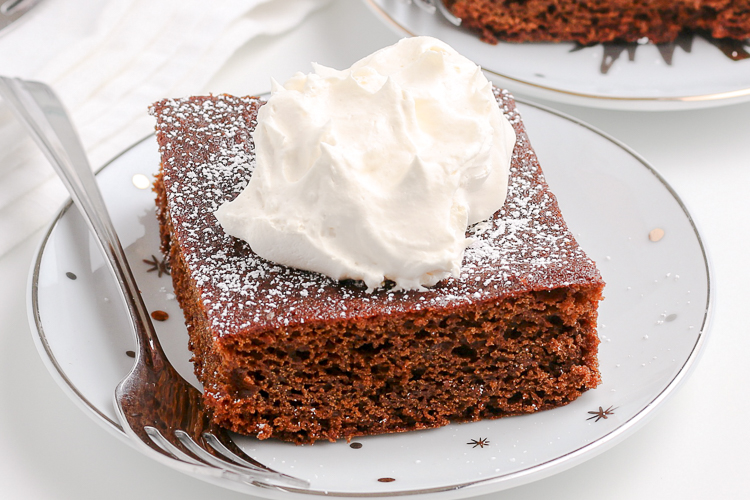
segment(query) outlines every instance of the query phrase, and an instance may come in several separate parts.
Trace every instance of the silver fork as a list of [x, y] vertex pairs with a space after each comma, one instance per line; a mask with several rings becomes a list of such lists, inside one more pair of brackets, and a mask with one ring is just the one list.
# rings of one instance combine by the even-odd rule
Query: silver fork
[[212, 423], [209, 414], [202, 405], [200, 392], [179, 375], [170, 363], [162, 349], [98, 187], [79, 139], [61, 103], [52, 90], [45, 84], [0, 76], [0, 94], [31, 134], [66, 186], [105, 255], [116, 278], [132, 320], [138, 346], [134, 367], [115, 390], [115, 406], [120, 421], [125, 431], [145, 453], [160, 461], [187, 472], [194, 472], [214, 477], [221, 477], [260, 487], [288, 486], [309, 487], [309, 482], [270, 469], [246, 455], [233, 441], [225, 430]]
[[461, 19], [453, 15], [444, 4], [443, 0], [400, 0], [402, 3], [413, 4], [429, 14], [433, 14], [437, 11], [447, 20], [456, 26], [460, 26], [462, 21]]

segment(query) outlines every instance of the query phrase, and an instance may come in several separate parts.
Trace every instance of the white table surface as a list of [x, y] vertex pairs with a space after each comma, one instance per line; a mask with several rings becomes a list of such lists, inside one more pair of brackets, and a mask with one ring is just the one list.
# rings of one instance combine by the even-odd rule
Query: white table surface
[[[750, 379], [750, 328], [747, 318], [750, 271], [750, 200], [750, 103], [695, 111], [657, 112], [609, 111], [545, 103], [598, 127], [625, 143], [646, 158], [679, 193], [694, 217], [709, 249], [715, 285], [714, 316], [706, 352], [690, 378], [644, 427], [617, 446], [576, 467], [537, 482], [482, 497], [486, 499], [568, 499], [705, 498], [738, 499], [750, 496], [750, 400], [747, 396]], [[218, 488], [155, 463], [101, 429], [63, 394], [45, 368], [33, 344], [26, 312], [28, 270], [41, 236], [40, 231], [0, 259], [0, 380], [5, 381], [0, 387], [0, 499], [237, 499], [249, 497]], [[359, 0], [337, 0], [312, 16], [292, 32], [279, 36], [261, 38], [242, 48], [210, 83], [205, 91], [250, 94], [266, 91], [272, 76], [281, 82], [298, 70], [308, 71], [310, 60], [342, 69], [372, 51], [398, 40]]]

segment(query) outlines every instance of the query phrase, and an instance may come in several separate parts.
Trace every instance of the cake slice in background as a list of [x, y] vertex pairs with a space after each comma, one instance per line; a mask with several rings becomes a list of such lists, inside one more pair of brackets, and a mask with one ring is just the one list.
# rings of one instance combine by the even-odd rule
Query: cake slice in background
[[454, 15], [462, 19], [462, 26], [479, 33], [482, 40], [491, 43], [500, 41], [517, 42], [552, 42], [573, 41], [584, 45], [605, 42], [635, 42], [645, 38], [654, 43], [673, 42], [682, 31], [696, 31], [718, 39], [727, 38], [741, 40], [750, 39], [750, 0], [651, 0], [647, 1], [617, 0], [593, 0], [584, 2], [569, 0], [554, 1], [546, 0], [445, 0], [445, 4]]

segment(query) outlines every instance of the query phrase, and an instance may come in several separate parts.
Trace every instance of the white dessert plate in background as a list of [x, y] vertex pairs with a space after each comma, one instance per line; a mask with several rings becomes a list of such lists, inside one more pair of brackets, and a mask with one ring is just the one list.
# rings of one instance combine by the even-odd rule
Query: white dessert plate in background
[[[620, 441], [645, 422], [687, 376], [702, 351], [708, 329], [711, 284], [706, 253], [694, 223], [676, 194], [644, 160], [616, 141], [580, 122], [534, 105], [520, 103], [519, 108], [550, 185], [558, 197], [565, 218], [585, 251], [597, 262], [607, 284], [600, 310], [600, 362], [603, 384], [565, 407], [526, 416], [448, 426], [438, 429], [298, 447], [273, 440], [238, 439], [238, 443], [253, 457], [275, 469], [311, 481], [311, 490], [244, 488], [231, 481], [211, 480], [221, 486], [271, 498], [310, 496], [374, 497], [408, 495], [459, 498], [493, 492], [545, 477], [590, 459]], [[135, 343], [113, 281], [78, 211], [68, 204], [51, 226], [40, 247], [29, 281], [30, 319], [41, 356], [59, 385], [88, 415], [127, 443], [112, 408], [114, 386], [130, 371]], [[149, 178], [160, 163], [154, 138], [150, 136], [116, 157], [97, 176], [149, 309], [168, 313], [168, 320], [154, 322], [169, 357], [184, 376], [197, 384], [189, 359], [186, 329], [159, 251], [159, 236]]]
[[[581, 106], [629, 110], [678, 110], [726, 105], [750, 100], [750, 58], [737, 61], [731, 59], [704, 38], [695, 36], [689, 53], [679, 46], [675, 48], [669, 65], [657, 46], [646, 44], [634, 46], [634, 60], [630, 60], [628, 50], [617, 51], [600, 44], [574, 51], [575, 43], [500, 43], [493, 45], [482, 42], [475, 33], [453, 25], [438, 14], [430, 14], [402, 0], [364, 0], [373, 12], [398, 34], [407, 36], [428, 35], [441, 39], [483, 68], [488, 77], [499, 86], [530, 96]], [[603, 64], [610, 66], [605, 74], [602, 69]], [[744, 48], [750, 51], [750, 44]]]

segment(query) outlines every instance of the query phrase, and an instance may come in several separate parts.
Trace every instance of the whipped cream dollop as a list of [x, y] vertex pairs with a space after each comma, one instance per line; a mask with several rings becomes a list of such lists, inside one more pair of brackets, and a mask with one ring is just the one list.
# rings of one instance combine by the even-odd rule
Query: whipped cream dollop
[[417, 289], [432, 285], [449, 276], [459, 277], [464, 250], [472, 241], [464, 236], [469, 225], [491, 217], [504, 203], [515, 133], [496, 103], [491, 86], [479, 67], [444, 43], [431, 37], [412, 37], [378, 51], [342, 71], [313, 64], [314, 73], [298, 73], [282, 86], [274, 82], [272, 95], [259, 112], [254, 137], [257, 164], [248, 185], [236, 199], [221, 206], [214, 214], [227, 233], [247, 241], [255, 254], [280, 264], [321, 273], [335, 279], [361, 280], [372, 290], [390, 279], [401, 289]]

